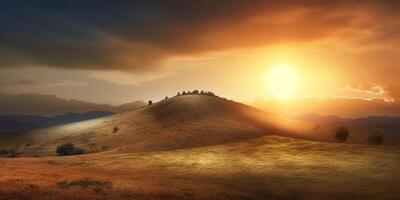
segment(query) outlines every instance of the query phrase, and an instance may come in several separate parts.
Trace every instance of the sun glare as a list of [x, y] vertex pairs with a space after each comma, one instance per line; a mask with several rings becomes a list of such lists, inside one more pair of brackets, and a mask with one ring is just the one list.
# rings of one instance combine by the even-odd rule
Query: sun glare
[[279, 66], [272, 68], [267, 77], [267, 84], [270, 94], [276, 98], [281, 101], [285, 101], [289, 100], [293, 98], [298, 88], [299, 82], [299, 78], [297, 73], [294, 69], [289, 66]]

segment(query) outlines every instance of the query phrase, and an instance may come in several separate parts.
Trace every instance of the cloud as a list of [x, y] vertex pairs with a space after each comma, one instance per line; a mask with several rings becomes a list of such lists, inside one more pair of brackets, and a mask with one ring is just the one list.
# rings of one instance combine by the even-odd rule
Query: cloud
[[377, 85], [365, 84], [363, 85], [348, 85], [344, 87], [340, 88], [338, 88], [339, 90], [345, 92], [349, 92], [352, 94], [351, 96], [358, 98], [370, 100], [375, 99], [382, 99], [389, 102], [394, 101], [394, 98], [390, 95], [385, 87], [381, 85]]
[[[339, 32], [369, 30], [373, 32], [366, 37], [362, 37], [363, 41], [397, 37], [398, 29], [391, 25], [397, 20], [399, 4], [395, 1], [315, 1], [264, 1], [260, 0], [246, 1], [241, 0], [203, 1], [171, 1], [167, 0], [151, 1], [83, 1], [77, 0], [65, 1], [37, 0], [23, 2], [9, 1], [3, 2], [0, 9], [0, 67], [44, 66], [74, 69], [112, 69], [138, 71], [148, 71], [157, 68], [159, 63], [173, 56], [182, 56], [214, 51], [265, 45], [278, 42], [308, 42], [331, 36]], [[374, 23], [378, 21], [383, 25], [378, 27], [365, 23], [370, 21]], [[385, 18], [380, 17], [385, 14]]]
[[388, 95], [390, 95], [395, 101], [399, 101], [400, 99], [400, 86], [398, 85], [395, 85], [387, 87], [387, 91]]
[[41, 79], [31, 76], [16, 76], [12, 77], [9, 77], [0, 79], [0, 89], [4, 90], [20, 88], [45, 88], [54, 87], [71, 86], [76, 87], [85, 86], [87, 85], [83, 82], [71, 80], [57, 80], [45, 79]]
[[384, 90], [383, 86], [379, 85], [371, 86], [366, 85], [362, 85], [354, 86], [349, 85], [342, 88], [340, 89], [343, 91], [350, 91], [360, 93], [364, 93], [376, 95], [382, 95], [386, 93], [388, 93]]
[[144, 82], [152, 81], [158, 79], [166, 77], [172, 75], [172, 72], [164, 71], [157, 73], [144, 73], [138, 74], [126, 73], [119, 71], [96, 71], [88, 74], [87, 77], [89, 78], [107, 81], [118, 85], [138, 85]]

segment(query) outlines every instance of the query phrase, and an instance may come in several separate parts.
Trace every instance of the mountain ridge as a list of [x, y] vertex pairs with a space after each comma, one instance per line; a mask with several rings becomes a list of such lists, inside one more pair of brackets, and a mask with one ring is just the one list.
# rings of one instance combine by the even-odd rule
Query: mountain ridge
[[336, 116], [328, 116], [320, 115], [313, 113], [307, 113], [301, 115], [296, 118], [297, 119], [314, 123], [330, 125], [339, 126], [346, 126], [352, 129], [355, 129], [363, 131], [367, 131], [380, 130], [386, 132], [384, 133], [400, 134], [400, 116], [372, 116], [357, 118], [343, 118]]
[[37, 115], [51, 117], [49, 116], [61, 115], [69, 112], [78, 113], [84, 113], [92, 111], [101, 111], [112, 112], [117, 113], [126, 111], [131, 109], [135, 109], [146, 105], [145, 102], [140, 100], [127, 103], [116, 106], [105, 104], [92, 103], [73, 99], [69, 100], [58, 97], [54, 95], [32, 94], [4, 94], [0, 93], [0, 115], [13, 115], [17, 114], [30, 115]]

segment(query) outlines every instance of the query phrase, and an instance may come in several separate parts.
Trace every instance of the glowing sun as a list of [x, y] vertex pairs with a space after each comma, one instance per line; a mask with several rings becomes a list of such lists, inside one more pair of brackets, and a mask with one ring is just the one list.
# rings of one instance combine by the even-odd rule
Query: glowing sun
[[299, 77], [297, 72], [292, 68], [288, 66], [279, 66], [272, 68], [272, 70], [268, 73], [267, 80], [267, 84], [269, 91], [273, 96], [279, 100], [288, 100], [292, 98], [293, 98], [295, 93], [298, 88], [299, 82]]

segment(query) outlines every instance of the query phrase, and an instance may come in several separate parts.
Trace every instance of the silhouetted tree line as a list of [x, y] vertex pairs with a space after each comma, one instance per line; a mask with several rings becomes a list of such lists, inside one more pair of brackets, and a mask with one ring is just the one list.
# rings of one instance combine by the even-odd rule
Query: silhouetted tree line
[[215, 93], [211, 92], [212, 91], [208, 91], [200, 90], [202, 91], [196, 90], [192, 90], [194, 91], [188, 91], [178, 92], [176, 96], [192, 95], [203, 95], [212, 96], [216, 96]]

